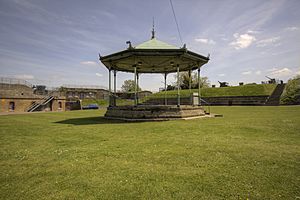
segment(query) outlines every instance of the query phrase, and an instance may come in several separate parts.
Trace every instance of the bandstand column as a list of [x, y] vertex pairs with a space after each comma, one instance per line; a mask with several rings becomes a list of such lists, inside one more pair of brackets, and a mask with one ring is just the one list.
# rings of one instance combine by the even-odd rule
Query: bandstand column
[[200, 66], [198, 69], [198, 91], [199, 105], [201, 105], [201, 96], [200, 85], [201, 87], [200, 78]]
[[188, 71], [189, 77], [189, 91], [191, 95], [191, 89], [192, 79], [191, 75], [192, 77], [191, 70]]
[[116, 72], [118, 71], [114, 70], [114, 93], [113, 102], [113, 106], [116, 106], [116, 96], [117, 98], [116, 89]]
[[167, 82], [166, 81], [167, 77], [167, 73], [165, 73], [164, 76], [164, 91], [165, 89], [164, 94], [164, 104], [167, 105], [167, 96], [166, 98], [167, 92]]
[[139, 102], [139, 90], [138, 92], [139, 88], [139, 73], [136, 73], [137, 83], [136, 82], [137, 92], [137, 98], [136, 96], [137, 100], [137, 105]]
[[177, 63], [177, 107], [180, 107], [180, 80], [178, 79], [180, 79], [179, 75], [180, 77], [179, 72], [179, 66]]
[[109, 107], [111, 107], [111, 69], [109, 69]]
[[136, 107], [137, 103], [137, 78], [136, 74], [137, 76], [136, 65], [134, 65], [134, 85], [135, 83], [134, 92], [134, 104]]

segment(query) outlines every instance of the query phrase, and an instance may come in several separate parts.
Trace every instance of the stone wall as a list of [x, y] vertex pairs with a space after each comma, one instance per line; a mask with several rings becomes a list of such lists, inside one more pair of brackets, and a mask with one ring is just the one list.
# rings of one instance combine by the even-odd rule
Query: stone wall
[[2, 83], [0, 83], [0, 98], [36, 98], [40, 98], [44, 97], [41, 95], [37, 95], [33, 93], [33, 89], [25, 85], [11, 84], [13, 85]]
[[226, 106], [237, 105], [241, 106], [242, 105], [249, 106], [251, 105], [256, 106], [260, 106], [265, 105], [266, 102], [269, 97], [270, 96], [235, 96], [231, 97], [211, 97], [203, 98], [204, 100], [212, 105], [221, 105]]
[[[117, 92], [117, 96], [122, 99], [132, 99], [132, 101], [135, 97], [135, 94], [133, 93], [121, 92]], [[139, 91], [138, 94], [138, 98], [141, 99], [146, 97], [152, 94], [152, 92], [150, 91]]]
[[[227, 97], [202, 97], [203, 100], [207, 102], [211, 105], [221, 105], [225, 106], [238, 105], [255, 105], [259, 106], [264, 105], [269, 97], [270, 96], [229, 96]], [[157, 99], [152, 99], [148, 100], [145, 102], [146, 104], [157, 105], [163, 105], [165, 101], [164, 98], [159, 98]], [[191, 105], [192, 102], [190, 98], [181, 98], [180, 100], [180, 104], [183, 105]], [[176, 105], [177, 103], [177, 98], [168, 98], [167, 100], [167, 104], [170, 105]], [[201, 103], [204, 104], [206, 103]]]
[[52, 111], [65, 111], [66, 109], [66, 100], [64, 99], [53, 99], [52, 104]]
[[81, 108], [81, 106], [80, 101], [67, 101], [65, 104], [65, 109], [66, 111], [75, 110], [80, 110]]
[[[0, 104], [0, 112], [26, 112], [33, 102], [37, 102], [41, 100], [38, 98], [0, 98], [1, 103]], [[65, 109], [65, 103], [66, 103], [65, 99], [54, 98], [50, 103], [49, 103], [39, 110], [42, 111], [64, 111]], [[14, 105], [14, 110], [10, 109], [12, 106], [11, 107], [12, 102]], [[58, 102], [61, 102], [61, 109], [59, 106], [60, 103]]]
[[66, 97], [66, 98], [74, 100], [75, 99], [108, 99], [109, 95], [109, 93], [107, 90], [103, 89], [98, 89], [80, 88], [63, 88], [61, 89]]
[[[26, 111], [26, 107], [27, 108], [31, 105], [33, 101], [36, 101], [36, 99], [16, 99], [12, 98], [4, 99], [6, 98], [1, 98], [0, 112], [22, 112]], [[11, 104], [14, 103], [14, 110], [9, 108], [11, 107], [10, 104]]]
[[204, 116], [205, 114], [204, 109], [200, 106], [183, 106], [179, 107], [175, 106], [164, 106], [144, 105], [140, 105], [138, 106], [125, 106], [109, 107], [106, 112], [105, 117], [109, 118], [122, 119], [163, 119], [186, 118], [191, 117]]
[[4, 83], [0, 83], [0, 90], [14, 90], [23, 91], [27, 91], [32, 92], [32, 87], [26, 86], [28, 85], [18, 84], [12, 84]]
[[[35, 94], [33, 89], [32, 87], [28, 85], [18, 84], [14, 84], [0, 83], [0, 112], [26, 112], [29, 107], [31, 106], [33, 102], [42, 103], [41, 101], [48, 95], [39, 95]], [[62, 96], [60, 92], [56, 91], [50, 93], [54, 98], [52, 101], [45, 105], [40, 107], [37, 111], [64, 111], [65, 109], [65, 105], [66, 101], [64, 96]], [[14, 107], [14, 109], [11, 108]]]

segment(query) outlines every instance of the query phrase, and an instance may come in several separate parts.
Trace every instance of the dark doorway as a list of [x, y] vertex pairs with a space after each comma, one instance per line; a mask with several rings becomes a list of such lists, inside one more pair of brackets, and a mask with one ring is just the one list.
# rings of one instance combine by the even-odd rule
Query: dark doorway
[[15, 102], [9, 102], [9, 111], [12, 112], [15, 110]]
[[58, 102], [58, 108], [61, 109], [62, 109], [62, 102]]

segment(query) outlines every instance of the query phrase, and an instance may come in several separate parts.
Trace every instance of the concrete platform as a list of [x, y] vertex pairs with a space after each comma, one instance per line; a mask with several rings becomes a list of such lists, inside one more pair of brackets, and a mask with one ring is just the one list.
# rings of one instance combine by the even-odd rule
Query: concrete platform
[[195, 106], [185, 105], [179, 107], [172, 105], [140, 105], [136, 106], [119, 106], [111, 107], [107, 108], [107, 111], [104, 117], [108, 119], [113, 119], [131, 121], [162, 121], [180, 119], [197, 118], [206, 116], [203, 107], [199, 106]]

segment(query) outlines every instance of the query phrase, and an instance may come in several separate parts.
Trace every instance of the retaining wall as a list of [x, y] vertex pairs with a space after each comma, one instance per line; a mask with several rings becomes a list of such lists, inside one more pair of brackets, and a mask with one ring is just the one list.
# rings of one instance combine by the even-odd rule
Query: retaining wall
[[[211, 105], [222, 105], [226, 106], [235, 105], [255, 105], [260, 106], [265, 105], [266, 102], [269, 97], [270, 96], [229, 96], [225, 97], [202, 97], [203, 100], [207, 102]], [[164, 98], [158, 98], [156, 99], [152, 99], [148, 100], [145, 102], [146, 104], [157, 105], [163, 105], [165, 102]], [[180, 98], [180, 104], [183, 105], [191, 105], [192, 103], [191, 98], [186, 97], [184, 98]], [[167, 104], [170, 105], [176, 105], [177, 103], [177, 98], [167, 98]]]

